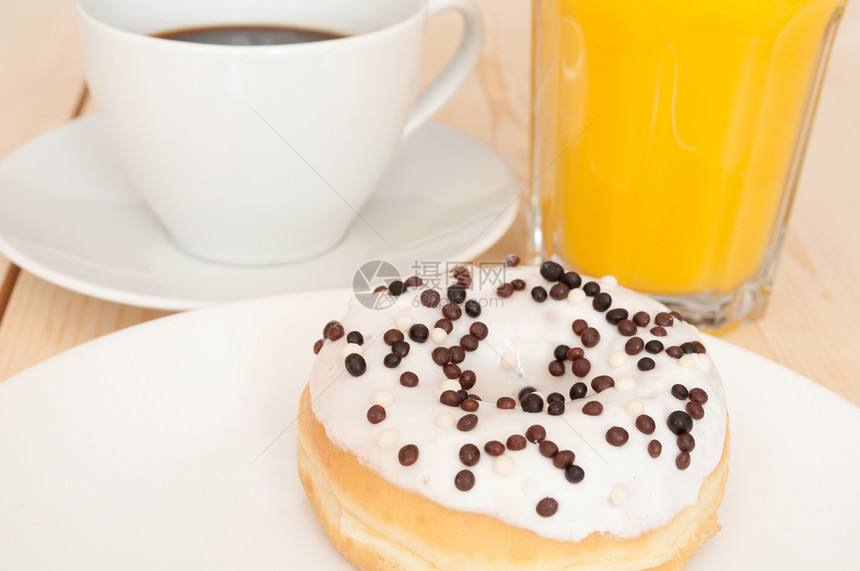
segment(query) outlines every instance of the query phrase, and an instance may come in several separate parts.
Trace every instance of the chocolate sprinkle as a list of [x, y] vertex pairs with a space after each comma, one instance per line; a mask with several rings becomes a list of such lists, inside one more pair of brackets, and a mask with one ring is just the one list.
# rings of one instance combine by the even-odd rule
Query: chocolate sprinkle
[[475, 386], [476, 382], [476, 375], [474, 371], [470, 370], [463, 370], [459, 378], [459, 382], [461, 386], [464, 390], [469, 390]]
[[587, 395], [588, 390], [587, 385], [583, 382], [575, 382], [572, 386], [569, 392], [570, 400], [575, 400], [583, 398]]
[[462, 400], [460, 396], [457, 391], [451, 390], [444, 390], [440, 395], [439, 399], [442, 404], [447, 406], [456, 407], [460, 405]]
[[690, 342], [682, 343], [680, 347], [684, 354], [693, 354], [698, 352], [698, 348], [694, 343]]
[[643, 357], [637, 362], [637, 366], [639, 370], [643, 371], [647, 371], [651, 370], [655, 368], [655, 363], [653, 359], [649, 357]]
[[395, 297], [399, 297], [404, 292], [405, 288], [404, 283], [399, 280], [395, 280], [388, 284], [388, 289], [391, 295]]
[[584, 330], [588, 328], [588, 325], [586, 321], [582, 319], [577, 319], [572, 322], [572, 330], [574, 334], [578, 336], [581, 335]]
[[584, 357], [584, 349], [577, 347], [571, 349], [566, 353], [566, 358], [571, 361]]
[[558, 508], [558, 504], [556, 500], [550, 497], [546, 497], [539, 501], [536, 507], [536, 510], [539, 515], [543, 517], [551, 517], [557, 512]]
[[505, 267], [516, 267], [521, 262], [518, 256], [514, 254], [510, 254], [505, 257]]
[[644, 342], [642, 338], [638, 337], [630, 337], [625, 344], [625, 353], [632, 356], [638, 354], [643, 350], [644, 346]]
[[689, 398], [693, 401], [701, 405], [705, 404], [708, 400], [708, 395], [703, 389], [699, 388], [694, 388], [689, 391]]
[[596, 416], [600, 415], [603, 411], [603, 405], [598, 401], [589, 401], [583, 405], [582, 410], [583, 413], [590, 416]]
[[634, 335], [637, 331], [637, 327], [631, 320], [627, 319], [623, 319], [617, 323], [617, 328], [618, 332], [623, 336], [628, 337]]
[[529, 427], [526, 432], [525, 436], [528, 441], [534, 443], [539, 443], [546, 438], [546, 429], [541, 425], [537, 424]]
[[650, 331], [651, 334], [658, 337], [662, 337], [667, 335], [667, 333], [666, 329], [660, 326], [655, 326], [657, 327], [653, 327]]
[[573, 464], [565, 468], [564, 475], [568, 482], [575, 484], [581, 482], [584, 478], [585, 474], [583, 469], [580, 466]]
[[602, 391], [615, 386], [615, 381], [611, 376], [605, 375], [601, 375], [592, 379], [591, 384], [593, 390], [598, 393], [602, 392]]
[[411, 276], [404, 281], [404, 285], [407, 287], [419, 287], [423, 285], [423, 278], [416, 276]]
[[447, 334], [451, 333], [453, 329], [453, 325], [452, 321], [446, 318], [442, 318], [435, 323], [434, 327], [443, 329]]
[[315, 342], [313, 347], [313, 351], [315, 355], [319, 353], [324, 343], [324, 339], [320, 339]]
[[487, 336], [489, 331], [487, 326], [484, 322], [476, 321], [470, 327], [470, 334], [474, 336], [479, 340], [484, 340]]
[[635, 313], [632, 319], [635, 324], [639, 327], [646, 327], [650, 322], [650, 317], [648, 313], [644, 311], [640, 311]]
[[596, 281], [591, 281], [584, 284], [582, 288], [586, 296], [593, 297], [597, 295], [600, 291], [600, 286]]
[[409, 371], [404, 371], [400, 376], [400, 384], [406, 387], [414, 387], [418, 385], [419, 379], [417, 375], [413, 372]]
[[685, 407], [686, 411], [692, 419], [697, 420], [701, 420], [704, 416], [704, 408], [700, 404], [693, 401], [689, 401]]
[[401, 465], [406, 466], [411, 466], [417, 461], [419, 453], [418, 447], [413, 444], [408, 444], [399, 449], [398, 455], [398, 459]]
[[552, 458], [553, 463], [554, 467], [561, 469], [565, 469], [573, 463], [575, 459], [575, 453], [569, 450], [561, 450], [556, 453]]
[[547, 413], [552, 416], [559, 416], [564, 414], [566, 406], [564, 401], [552, 401], [547, 406]]
[[502, 285], [498, 286], [496, 291], [498, 296], [502, 298], [507, 298], [513, 295], [514, 290], [513, 286], [509, 283], [505, 283]]
[[474, 318], [478, 317], [481, 313], [482, 309], [479, 302], [475, 299], [471, 299], [465, 302], [464, 307], [467, 315]]
[[574, 360], [571, 365], [571, 370], [574, 375], [580, 378], [583, 378], [589, 373], [591, 368], [591, 364], [589, 360], [583, 357]]
[[606, 440], [610, 445], [618, 447], [622, 446], [628, 441], [629, 435], [625, 428], [614, 426], [606, 431]]
[[520, 279], [515, 279], [510, 282], [513, 287], [515, 291], [520, 291], [524, 290], [526, 286], [526, 282], [524, 280]]
[[649, 435], [653, 433], [656, 428], [656, 424], [653, 418], [646, 414], [642, 414], [637, 417], [635, 421], [635, 425], [638, 430], [644, 434]]
[[567, 354], [570, 349], [568, 345], [561, 344], [557, 345], [553, 351], [553, 355], [555, 359], [559, 361], [563, 361], [567, 358]]
[[475, 399], [471, 398], [465, 398], [460, 405], [460, 408], [466, 412], [476, 412], [479, 407], [479, 401]]
[[419, 323], [411, 326], [409, 332], [409, 338], [418, 343], [425, 343], [429, 336], [429, 329], [424, 325]]
[[691, 452], [695, 447], [695, 439], [691, 434], [687, 433], [683, 433], [677, 436], [677, 444], [679, 449], [684, 452]]
[[438, 306], [441, 300], [441, 294], [437, 290], [433, 289], [428, 290], [424, 291], [420, 294], [420, 301], [423, 306], [430, 308], [434, 308]]
[[671, 357], [677, 359], [683, 356], [683, 352], [679, 346], [671, 346], [666, 349], [666, 353]]
[[378, 404], [374, 404], [368, 409], [367, 414], [367, 418], [369, 422], [373, 424], [377, 424], [383, 421], [386, 417], [386, 413], [385, 408]]
[[601, 312], [606, 311], [611, 306], [612, 302], [612, 297], [608, 293], [604, 292], [600, 292], [595, 295], [592, 302], [592, 305], [595, 310]]
[[506, 441], [507, 449], [514, 451], [521, 450], [525, 448], [527, 444], [526, 438], [519, 434], [515, 434], [510, 436]]
[[667, 427], [676, 435], [689, 432], [692, 428], [694, 422], [688, 413], [681, 411], [674, 411], [667, 417]]
[[[629, 315], [627, 310], [622, 308], [616, 308], [608, 311], [605, 316], [606, 321], [612, 325], [617, 325], [621, 321], [626, 319]], [[632, 321], [630, 323], [635, 326]]]
[[346, 371], [351, 375], [355, 377], [363, 375], [366, 370], [366, 362], [363, 356], [357, 353], [352, 353], [346, 356], [344, 363]]
[[463, 464], [470, 467], [476, 465], [480, 459], [480, 450], [476, 445], [469, 443], [462, 445], [459, 451], [459, 458]]
[[452, 363], [443, 366], [443, 374], [449, 379], [457, 379], [461, 376], [462, 372], [459, 366]]
[[469, 469], [463, 469], [455, 475], [454, 483], [456, 488], [461, 491], [468, 491], [472, 489], [475, 483], [475, 476]]
[[450, 349], [451, 363], [458, 364], [462, 362], [465, 358], [466, 354], [465, 350], [459, 346], [452, 346]]
[[561, 361], [554, 360], [549, 363], [548, 368], [549, 373], [554, 377], [558, 377], [564, 375], [565, 371], [565, 367]]
[[516, 401], [510, 397], [501, 397], [497, 399], [496, 407], [500, 409], [514, 409], [516, 405]]
[[672, 326], [674, 319], [671, 314], [665, 312], [661, 312], [656, 315], [654, 320], [656, 325], [665, 327], [668, 326]]
[[438, 365], [442, 366], [450, 362], [451, 358], [451, 353], [449, 349], [444, 347], [437, 347], [432, 351], [431, 356], [433, 361]]
[[539, 453], [545, 457], [551, 458], [557, 454], [559, 450], [558, 446], [553, 442], [549, 440], [542, 440], [538, 446]]
[[471, 334], [467, 334], [460, 339], [460, 345], [464, 350], [468, 352], [472, 352], [476, 350], [479, 346], [479, 342], [478, 338]]
[[555, 300], [562, 300], [567, 298], [570, 292], [570, 288], [566, 284], [559, 282], [552, 286], [549, 292], [550, 297]]
[[691, 460], [690, 454], [685, 451], [681, 451], [676, 458], [676, 467], [680, 470], [686, 470], [690, 466]]
[[456, 425], [458, 430], [463, 431], [469, 431], [475, 428], [478, 423], [478, 419], [477, 415], [471, 413], [465, 415], [459, 419]]
[[363, 345], [364, 341], [363, 337], [361, 333], [357, 331], [352, 331], [347, 334], [346, 339], [348, 343], [356, 344], [360, 346]]
[[401, 363], [402, 357], [398, 354], [393, 352], [388, 354], [384, 357], [383, 362], [384, 366], [388, 368], [396, 368]]
[[553, 261], [546, 261], [541, 264], [539, 271], [542, 277], [548, 281], [555, 282], [559, 280], [564, 273], [563, 267], [559, 264]]
[[542, 286], [537, 286], [531, 289], [531, 296], [533, 300], [539, 303], [545, 302], [548, 296], [547, 292]]
[[680, 400], [685, 400], [688, 396], [688, 390], [684, 385], [680, 384], [676, 384], [672, 386], [671, 391], [672, 396]]
[[493, 456], [499, 456], [503, 454], [505, 450], [505, 445], [499, 441], [494, 440], [492, 441], [488, 441], [484, 446], [484, 450], [488, 455]]
[[662, 446], [660, 442], [656, 439], [650, 441], [648, 445], [648, 453], [652, 458], [656, 458], [660, 456], [662, 451]]
[[397, 329], [392, 328], [386, 331], [383, 335], [383, 340], [386, 344], [390, 346], [394, 344], [395, 342], [404, 340], [404, 336], [402, 332]]
[[582, 283], [581, 275], [575, 272], [571, 271], [563, 274], [560, 281], [566, 285], [571, 289], [579, 288]]
[[408, 356], [410, 349], [410, 344], [405, 341], [396, 341], [392, 346], [392, 352], [396, 354], [402, 358]]
[[536, 393], [530, 393], [523, 396], [520, 401], [523, 411], [531, 413], [538, 413], [543, 411], [544, 405], [543, 397]]
[[648, 353], [655, 354], [660, 353], [663, 349], [663, 343], [658, 340], [649, 340], [645, 345], [645, 349]]
[[462, 315], [462, 311], [459, 306], [452, 303], [448, 303], [442, 307], [442, 313], [445, 318], [455, 321], [459, 319]]
[[466, 292], [464, 287], [459, 285], [451, 285], [447, 290], [447, 297], [452, 304], [458, 305], [464, 302], [466, 298]]
[[582, 332], [580, 337], [583, 345], [587, 348], [591, 348], [598, 344], [600, 340], [600, 336], [599, 332], [595, 329], [591, 327], [586, 327]]

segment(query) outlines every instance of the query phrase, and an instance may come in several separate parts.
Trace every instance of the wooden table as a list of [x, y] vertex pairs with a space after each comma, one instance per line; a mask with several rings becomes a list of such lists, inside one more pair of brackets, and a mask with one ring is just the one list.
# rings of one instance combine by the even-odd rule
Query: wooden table
[[[848, 10], [833, 53], [773, 295], [766, 318], [723, 334], [725, 339], [794, 369], [860, 405], [860, 193], [860, 6], [855, 2]], [[72, 0], [0, 0], [0, 160], [31, 137], [90, 110], [78, 48]], [[528, 0], [478, 0], [486, 19], [488, 35], [485, 51], [475, 75], [436, 117], [484, 139], [505, 157], [522, 183], [527, 182], [530, 84], [530, 9]], [[0, 255], [0, 380], [57, 353], [104, 334], [162, 316], [167, 312], [115, 304], [82, 295], [52, 285], [14, 266]], [[426, 70], [431, 76], [453, 51], [452, 29], [460, 25], [454, 17], [443, 16], [431, 24]], [[524, 252], [525, 226], [522, 217], [508, 234], [481, 258], [496, 259], [509, 252]]]

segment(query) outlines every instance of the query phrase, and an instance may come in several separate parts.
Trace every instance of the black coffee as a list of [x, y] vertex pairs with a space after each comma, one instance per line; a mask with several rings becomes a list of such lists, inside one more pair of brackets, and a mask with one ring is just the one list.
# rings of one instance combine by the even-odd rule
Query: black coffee
[[174, 40], [197, 43], [240, 46], [293, 44], [320, 41], [341, 38], [345, 36], [318, 30], [277, 26], [264, 26], [256, 25], [250, 26], [236, 25], [234, 26], [217, 26], [198, 28], [189, 28], [164, 32], [155, 35], [155, 37]]

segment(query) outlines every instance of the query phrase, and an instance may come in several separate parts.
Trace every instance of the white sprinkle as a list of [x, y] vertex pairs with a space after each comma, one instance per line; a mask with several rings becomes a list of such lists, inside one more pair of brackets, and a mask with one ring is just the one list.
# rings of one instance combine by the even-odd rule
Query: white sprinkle
[[580, 288], [575, 288], [570, 291], [567, 300], [570, 305], [578, 305], [584, 302], [587, 297], [584, 291]]
[[436, 327], [431, 330], [429, 335], [429, 339], [434, 343], [438, 345], [444, 343], [446, 339], [448, 334], [444, 329]]
[[395, 397], [393, 393], [387, 390], [380, 390], [375, 393], [373, 399], [373, 403], [381, 406], [386, 407], [394, 403]]
[[644, 404], [639, 400], [634, 399], [625, 404], [625, 411], [634, 418], [639, 416], [644, 413]]
[[395, 323], [395, 327], [403, 333], [407, 333], [408, 331], [415, 322], [415, 319], [411, 315], [407, 314], [401, 314], [396, 318]]
[[614, 368], [620, 367], [626, 362], [628, 357], [626, 353], [622, 351], [618, 351], [610, 354], [609, 359], [609, 365]]
[[516, 470], [516, 464], [511, 456], [504, 454], [503, 455], [496, 457], [494, 461], [493, 467], [496, 474], [502, 477], [507, 477], [513, 474]]
[[352, 297], [348, 302], [348, 308], [351, 309], [355, 307], [359, 304], [359, 302], [356, 297]]
[[684, 354], [678, 361], [678, 365], [682, 367], [691, 369], [696, 367], [696, 362], [694, 358], [689, 354]]
[[609, 498], [612, 503], [617, 506], [623, 505], [627, 501], [629, 496], [628, 491], [626, 487], [620, 484], [618, 484], [611, 490]]
[[395, 445], [398, 439], [397, 431], [389, 428], [385, 428], [379, 433], [377, 437], [377, 444], [382, 448], [389, 448]]
[[601, 278], [601, 285], [604, 287], [614, 287], [618, 285], [617, 279], [614, 276], [608, 275]]
[[516, 370], [518, 363], [518, 358], [516, 353], [508, 352], [502, 354], [500, 363], [503, 369], [508, 370]]
[[445, 379], [440, 385], [440, 389], [443, 391], [448, 390], [452, 390], [456, 391], [462, 388], [459, 382], [455, 379]]
[[342, 350], [342, 355], [345, 357], [351, 354], [355, 353], [360, 354], [361, 352], [361, 346], [357, 344], [351, 343], [347, 343]]
[[625, 376], [618, 378], [615, 382], [615, 389], [620, 392], [626, 392], [635, 389], [637, 385], [636, 381], [630, 377]]
[[447, 412], [443, 412], [438, 415], [436, 419], [436, 426], [442, 429], [446, 429], [451, 427], [455, 424], [455, 420], [453, 415]]

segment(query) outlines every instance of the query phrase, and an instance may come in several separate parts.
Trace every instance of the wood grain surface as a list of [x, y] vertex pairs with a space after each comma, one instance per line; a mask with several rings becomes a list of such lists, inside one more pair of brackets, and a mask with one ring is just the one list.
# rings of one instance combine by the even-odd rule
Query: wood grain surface
[[[860, 315], [860, 131], [860, 7], [850, 4], [833, 52], [770, 306], [765, 318], [723, 334], [723, 338], [797, 371], [860, 405], [860, 343], [856, 332]], [[0, 160], [30, 138], [92, 109], [87, 99], [71, 0], [0, 0]], [[529, 185], [530, 72], [531, 8], [526, 0], [478, 0], [487, 27], [486, 47], [474, 74], [436, 117], [486, 141], [507, 160], [525, 192]], [[110, 303], [54, 286], [16, 267], [0, 254], [0, 381], [52, 355], [102, 335], [168, 314], [166, 312]], [[424, 82], [441, 69], [454, 50], [461, 24], [454, 15], [443, 15], [429, 24]], [[525, 253], [526, 232], [522, 208], [517, 222], [499, 242], [480, 257], [485, 260], [496, 260], [508, 253]]]

